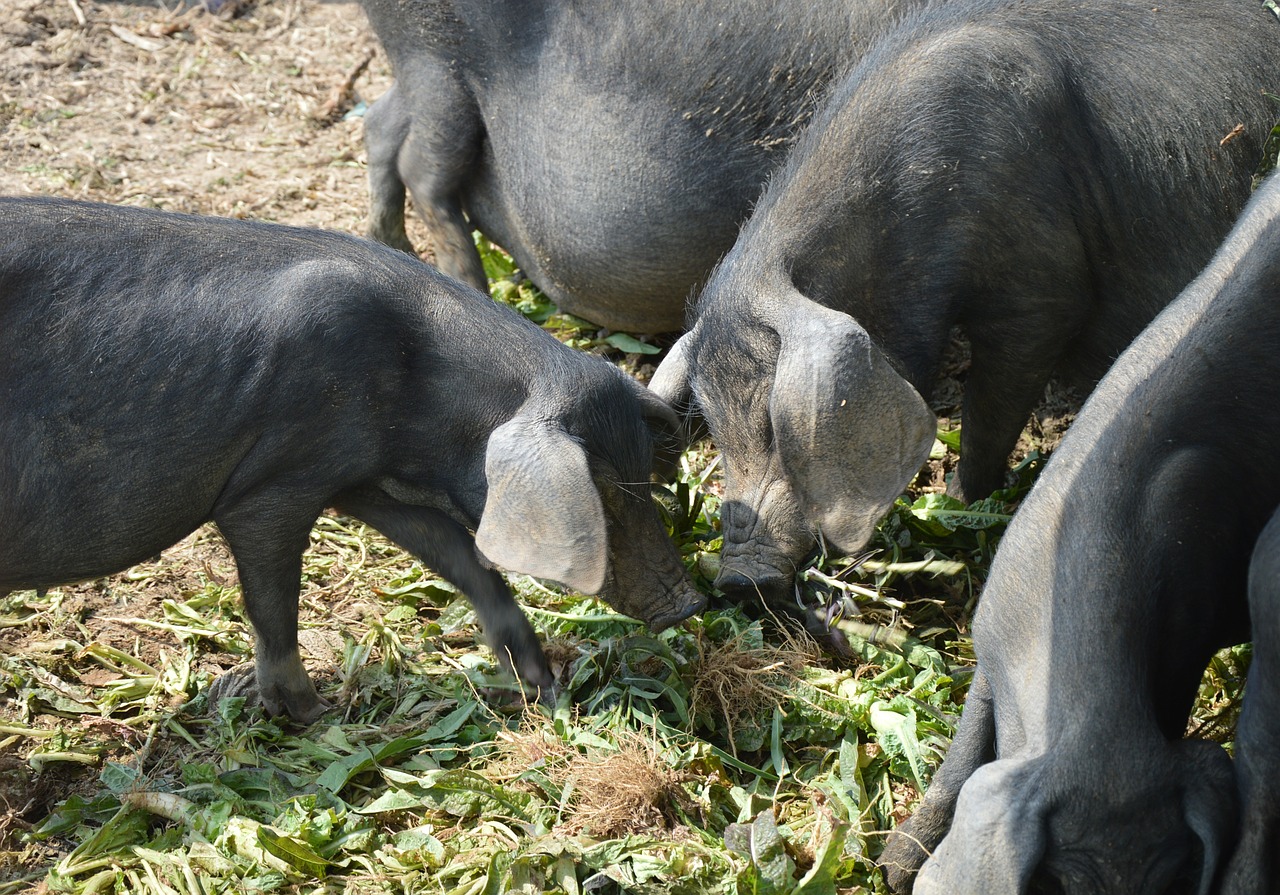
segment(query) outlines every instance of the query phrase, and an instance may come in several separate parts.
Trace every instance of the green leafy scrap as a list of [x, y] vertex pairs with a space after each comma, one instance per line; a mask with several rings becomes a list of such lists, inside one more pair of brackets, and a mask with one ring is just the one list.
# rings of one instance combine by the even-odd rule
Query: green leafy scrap
[[726, 828], [724, 836], [726, 847], [747, 860], [746, 867], [737, 875], [735, 891], [740, 895], [784, 895], [795, 888], [795, 864], [787, 852], [784, 840], [774, 820], [772, 809], [761, 812], [750, 824], [732, 824]]

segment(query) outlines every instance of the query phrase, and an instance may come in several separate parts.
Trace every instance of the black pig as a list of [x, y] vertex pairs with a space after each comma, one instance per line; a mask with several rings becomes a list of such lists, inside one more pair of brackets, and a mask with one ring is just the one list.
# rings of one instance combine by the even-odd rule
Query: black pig
[[302, 666], [296, 639], [301, 557], [315, 516], [329, 506], [368, 522], [466, 592], [500, 661], [533, 688], [549, 688], [552, 675], [531, 627], [491, 563], [601, 595], [618, 609], [660, 628], [684, 618], [702, 605], [647, 495], [653, 440], [646, 421], [665, 430], [675, 423], [671, 410], [607, 362], [575, 352], [516, 314], [400, 252], [342, 234], [58, 200], [0, 199], [0, 590], [38, 588], [110, 574], [155, 554], [209, 519], [215, 521], [234, 555], [256, 639], [256, 678], [266, 709], [311, 722], [326, 708]]
[[451, 0], [361, 0], [394, 68], [397, 82], [370, 108], [366, 121], [371, 207], [369, 236], [412, 253], [404, 218], [406, 185], [428, 229], [441, 270], [482, 288], [485, 278], [470, 235], [475, 226], [510, 251], [523, 269], [562, 309], [617, 330], [656, 332], [683, 328], [686, 299], [730, 245], [763, 185], [837, 71], [855, 60], [873, 35], [918, 0], [737, 0], [691, 3], [686, 0], [628, 0], [600, 3]]
[[[1276, 512], [1257, 540], [1249, 569], [1249, 601], [1253, 651], [1244, 702], [1235, 738], [1236, 771], [1241, 799], [1240, 838], [1220, 891], [1222, 895], [1274, 895], [1280, 885], [1280, 854], [1276, 853], [1280, 837], [1280, 755], [1276, 754], [1280, 736], [1280, 669], [1277, 664], [1280, 641], [1280, 511]], [[1266, 293], [1273, 301], [1280, 292], [1280, 238], [1271, 237]]]
[[[1232, 850], [1236, 828], [1236, 788], [1229, 759], [1216, 743], [1181, 739], [1206, 664], [1215, 649], [1248, 639], [1246, 580], [1255, 542], [1280, 500], [1280, 480], [1271, 474], [1280, 425], [1280, 183], [1273, 177], [1254, 199], [1210, 265], [1132, 344], [1101, 381], [1008, 529], [995, 559], [972, 626], [978, 668], [955, 741], [915, 815], [893, 839], [881, 859], [895, 890], [909, 889], [912, 871], [932, 852], [914, 884], [916, 895], [993, 895], [1034, 892], [1157, 895], [1210, 892]], [[1247, 847], [1235, 857], [1242, 873], [1273, 859], [1275, 822], [1275, 775], [1268, 776], [1244, 816]], [[1268, 656], [1252, 670], [1245, 702], [1274, 714], [1272, 664]], [[1263, 768], [1274, 766], [1275, 739], [1245, 720], [1239, 735], [1242, 758], [1257, 744]], [[1254, 620], [1256, 637], [1273, 638], [1272, 611]], [[1232, 895], [1270, 890], [1227, 887]]]
[[836, 89], [795, 147], [697, 302], [697, 322], [661, 366], [651, 386], [666, 398], [700, 408], [725, 460], [724, 555], [718, 585], [729, 592], [787, 596], [796, 568], [821, 540], [843, 551], [857, 550], [927, 456], [936, 422], [925, 404], [953, 325], [961, 324], [970, 340], [972, 361], [965, 384], [961, 456], [951, 493], [972, 501], [1002, 484], [1007, 456], [1052, 371], [1087, 386], [1207, 262], [1243, 205], [1276, 107], [1263, 91], [1280, 85], [1280, 24], [1262, 5], [1234, 0], [1172, 0], [1154, 5], [1115, 0], [965, 0], [921, 9], [880, 40]]

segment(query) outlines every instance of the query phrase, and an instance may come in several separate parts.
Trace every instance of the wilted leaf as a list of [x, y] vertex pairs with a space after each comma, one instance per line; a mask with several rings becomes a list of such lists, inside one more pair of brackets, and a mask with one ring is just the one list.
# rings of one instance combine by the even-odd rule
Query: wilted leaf
[[776, 826], [771, 808], [760, 813], [751, 825], [731, 824], [725, 829], [724, 842], [729, 849], [748, 859], [749, 865], [738, 877], [737, 890], [740, 895], [771, 895], [789, 892], [794, 884], [794, 863], [787, 854], [784, 841]]
[[266, 851], [302, 872], [315, 877], [324, 878], [329, 863], [305, 844], [293, 838], [280, 835], [265, 826], [260, 826], [257, 832], [259, 842]]
[[790, 895], [836, 895], [835, 874], [841, 864], [844, 845], [850, 829], [847, 825], [838, 824], [831, 830], [830, 835], [821, 845], [815, 855], [814, 864]]
[[913, 783], [920, 791], [924, 791], [926, 768], [916, 731], [917, 718], [914, 709], [908, 705], [904, 707], [900, 703], [891, 708], [887, 703], [872, 704], [869, 721], [878, 734], [880, 745], [890, 754], [906, 761]]

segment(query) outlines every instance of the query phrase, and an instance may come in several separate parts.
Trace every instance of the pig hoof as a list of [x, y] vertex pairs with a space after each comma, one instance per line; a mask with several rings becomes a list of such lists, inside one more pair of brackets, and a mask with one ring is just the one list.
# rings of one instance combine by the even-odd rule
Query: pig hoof
[[320, 697], [308, 679], [306, 688], [286, 689], [279, 686], [259, 687], [261, 703], [269, 715], [276, 716], [286, 715], [296, 722], [304, 726], [310, 725], [320, 718], [332, 706], [329, 702]]
[[528, 693], [527, 696], [532, 696], [535, 702], [549, 709], [554, 709], [558, 698], [559, 688], [553, 683], [549, 686], [537, 688], [534, 692]]
[[299, 723], [305, 725], [311, 724], [329, 708], [330, 704], [319, 696], [296, 649], [275, 657], [260, 649], [255, 662], [258, 689], [262, 705], [270, 715], [276, 716], [286, 714]]
[[492, 648], [503, 670], [512, 675], [519, 681], [522, 689], [534, 697], [538, 691], [553, 688], [555, 680], [546, 656], [532, 628], [521, 615], [519, 621], [523, 623], [514, 625], [508, 630], [494, 630], [490, 637]]
[[208, 702], [211, 714], [215, 714], [218, 703], [227, 698], [244, 697], [249, 704], [260, 703], [269, 716], [287, 715], [298, 724], [308, 725], [319, 719], [331, 706], [329, 702], [321, 698], [307, 681], [309, 692], [286, 694], [278, 687], [270, 688], [265, 694], [259, 684], [259, 676], [253, 664], [244, 664], [230, 669], [213, 681], [208, 690]]
[[208, 689], [207, 696], [210, 713], [215, 714], [218, 703], [227, 698], [242, 697], [249, 703], [256, 703], [259, 697], [254, 666], [247, 663], [232, 668], [213, 680]]
[[517, 686], [524, 702], [529, 705], [536, 703], [546, 706], [554, 707], [558, 691], [554, 676], [540, 650], [537, 663], [529, 662], [522, 664], [517, 679]]
[[888, 888], [898, 895], [911, 895], [917, 872], [929, 855], [911, 834], [911, 826], [909, 822], [890, 834], [887, 845], [878, 862]]
[[332, 707], [332, 703], [317, 695], [309, 706], [294, 706], [286, 707], [286, 712], [294, 721], [303, 726], [308, 726], [316, 722]]
[[483, 688], [479, 691], [487, 702], [500, 710], [508, 710], [521, 711], [536, 704], [550, 710], [555, 708], [559, 690], [555, 685], [544, 687], [532, 687], [521, 681], [517, 681], [516, 687], [498, 686]]

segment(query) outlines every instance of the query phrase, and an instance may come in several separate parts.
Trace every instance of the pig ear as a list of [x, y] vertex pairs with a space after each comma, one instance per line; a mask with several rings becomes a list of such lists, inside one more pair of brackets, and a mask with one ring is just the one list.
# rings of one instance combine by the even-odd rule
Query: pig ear
[[981, 892], [987, 895], [1017, 895], [1025, 890], [1045, 850], [1043, 812], [1034, 778], [1034, 765], [1027, 761], [995, 761], [978, 769], [961, 788], [951, 829], [921, 870], [914, 884], [914, 895], [949, 895], [956, 892]]
[[697, 337], [698, 329], [696, 324], [693, 329], [681, 336], [669, 350], [666, 356], [659, 365], [649, 384], [649, 388], [671, 406], [681, 413], [690, 412], [692, 403], [691, 369], [693, 344]]
[[898, 374], [862, 327], [848, 316], [798, 296], [775, 323], [781, 342], [769, 407], [776, 445], [808, 520], [817, 525], [826, 540], [848, 551], [866, 544], [875, 524], [925, 462], [936, 435], [936, 418], [914, 387]]
[[607, 537], [603, 508], [582, 447], [559, 428], [534, 420], [518, 417], [492, 431], [488, 444], [484, 466], [489, 489], [476, 535], [476, 546], [488, 560], [511, 571], [554, 580], [585, 594], [597, 594], [603, 586], [607, 565]]
[[1197, 892], [1201, 895], [1208, 895], [1229, 843], [1234, 836], [1237, 817], [1236, 784], [1232, 762], [1218, 744], [1205, 741], [1186, 740], [1175, 743], [1175, 748], [1180, 751], [1184, 766], [1184, 813], [1187, 824], [1202, 844], [1202, 872]]
[[[655, 446], [655, 474], [666, 481], [674, 477], [680, 454], [686, 449], [702, 426], [693, 397], [691, 373], [693, 343], [698, 338], [697, 325], [671, 347], [652, 378], [648, 391], [673, 414], [667, 420], [674, 420], [676, 424], [668, 433], [659, 437]], [[651, 419], [646, 408], [646, 419]]]
[[635, 385], [635, 393], [640, 406], [642, 415], [653, 436], [654, 450], [653, 473], [663, 480], [668, 480], [674, 477], [681, 454], [685, 448], [684, 433], [680, 419], [670, 405], [657, 394], [632, 380], [627, 380]]

